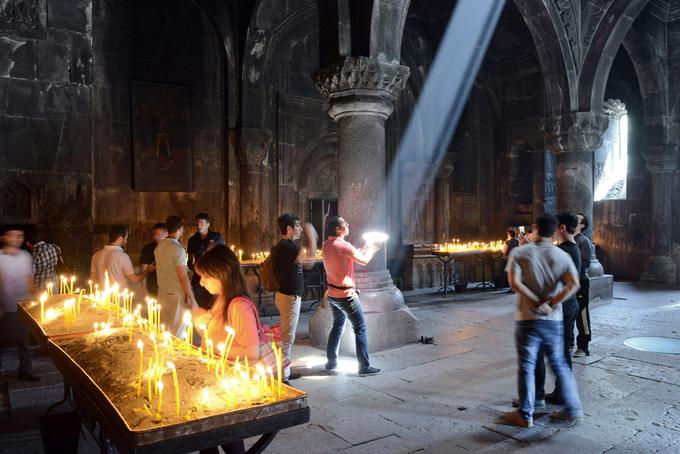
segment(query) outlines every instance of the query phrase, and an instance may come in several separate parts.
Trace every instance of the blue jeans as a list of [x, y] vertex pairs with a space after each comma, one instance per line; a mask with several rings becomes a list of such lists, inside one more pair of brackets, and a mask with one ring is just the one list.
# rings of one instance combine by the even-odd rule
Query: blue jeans
[[[574, 331], [575, 321], [579, 312], [579, 308], [578, 303], [574, 297], [562, 303], [563, 322], [564, 334], [564, 351], [565, 359], [569, 368], [572, 369], [572, 362], [571, 353], [569, 349], [574, 337]], [[546, 373], [544, 358], [544, 351], [542, 348], [538, 357], [535, 374], [536, 380], [536, 399], [545, 399], [545, 392], [544, 388]], [[552, 394], [557, 395], [561, 395], [559, 378], [555, 384], [555, 388]]]
[[519, 363], [518, 376], [519, 412], [526, 420], [532, 420], [533, 416], [536, 393], [535, 382], [535, 372], [539, 351], [543, 349], [552, 369], [560, 383], [560, 389], [567, 413], [571, 416], [582, 416], [582, 410], [576, 382], [573, 375], [566, 362], [564, 354], [564, 329], [562, 321], [540, 320], [516, 321], [515, 337]]
[[327, 358], [329, 362], [333, 362], [337, 360], [340, 339], [344, 331], [346, 318], [348, 318], [351, 324], [355, 335], [356, 355], [359, 365], [359, 371], [364, 370], [370, 366], [368, 354], [368, 342], [367, 329], [365, 320], [358, 295], [354, 294], [353, 296], [346, 298], [328, 298], [333, 317], [333, 324], [328, 338], [327, 347]]

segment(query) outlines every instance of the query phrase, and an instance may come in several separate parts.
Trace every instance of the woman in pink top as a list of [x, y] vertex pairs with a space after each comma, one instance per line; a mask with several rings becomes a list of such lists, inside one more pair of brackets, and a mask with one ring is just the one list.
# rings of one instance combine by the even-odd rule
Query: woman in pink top
[[[220, 343], [225, 343], [227, 334], [224, 326], [230, 326], [235, 331], [235, 337], [229, 355], [229, 359], [248, 357], [249, 362], [254, 363], [258, 360], [260, 339], [256, 307], [251, 299], [247, 290], [245, 277], [242, 272], [238, 259], [233, 251], [224, 245], [218, 245], [206, 252], [196, 264], [195, 271], [201, 276], [200, 285], [206, 289], [212, 294], [218, 296], [213, 306], [209, 311], [194, 305], [191, 310], [194, 327], [198, 329], [202, 325], [207, 326], [207, 338], [211, 340], [215, 348]], [[202, 345], [205, 349], [206, 339], [202, 339]]]

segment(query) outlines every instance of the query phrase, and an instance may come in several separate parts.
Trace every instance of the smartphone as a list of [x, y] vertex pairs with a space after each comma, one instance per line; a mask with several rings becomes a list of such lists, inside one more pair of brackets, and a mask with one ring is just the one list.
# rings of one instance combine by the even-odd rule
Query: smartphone
[[526, 233], [525, 231], [525, 227], [523, 226], [519, 226], [519, 231], [521, 234], [525, 234]]

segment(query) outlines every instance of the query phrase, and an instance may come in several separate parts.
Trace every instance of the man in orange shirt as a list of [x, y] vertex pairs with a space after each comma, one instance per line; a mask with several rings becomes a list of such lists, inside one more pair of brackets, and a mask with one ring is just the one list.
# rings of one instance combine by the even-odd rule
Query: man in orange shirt
[[327, 357], [326, 370], [334, 370], [337, 366], [337, 361], [339, 342], [344, 330], [346, 318], [349, 319], [355, 334], [356, 354], [359, 365], [359, 376], [367, 376], [380, 374], [381, 370], [370, 365], [368, 354], [368, 340], [366, 324], [354, 280], [354, 263], [364, 266], [370, 262], [378, 248], [374, 245], [368, 245], [361, 249], [356, 248], [344, 239], [349, 233], [349, 225], [342, 217], [334, 216], [328, 219], [328, 228], [329, 236], [322, 246], [323, 259], [328, 287], [328, 299], [333, 315], [333, 325], [329, 334], [327, 346]]

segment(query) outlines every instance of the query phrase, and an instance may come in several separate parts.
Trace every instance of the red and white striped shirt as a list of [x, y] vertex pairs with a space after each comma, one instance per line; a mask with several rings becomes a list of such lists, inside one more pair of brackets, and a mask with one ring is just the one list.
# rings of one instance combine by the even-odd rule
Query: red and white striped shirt
[[108, 272], [109, 282], [112, 285], [117, 282], [121, 289], [127, 287], [126, 275], [134, 274], [135, 271], [130, 258], [120, 246], [108, 245], [97, 251], [93, 256], [91, 262], [91, 274], [95, 274], [99, 285], [103, 286], [105, 282], [105, 272]]

